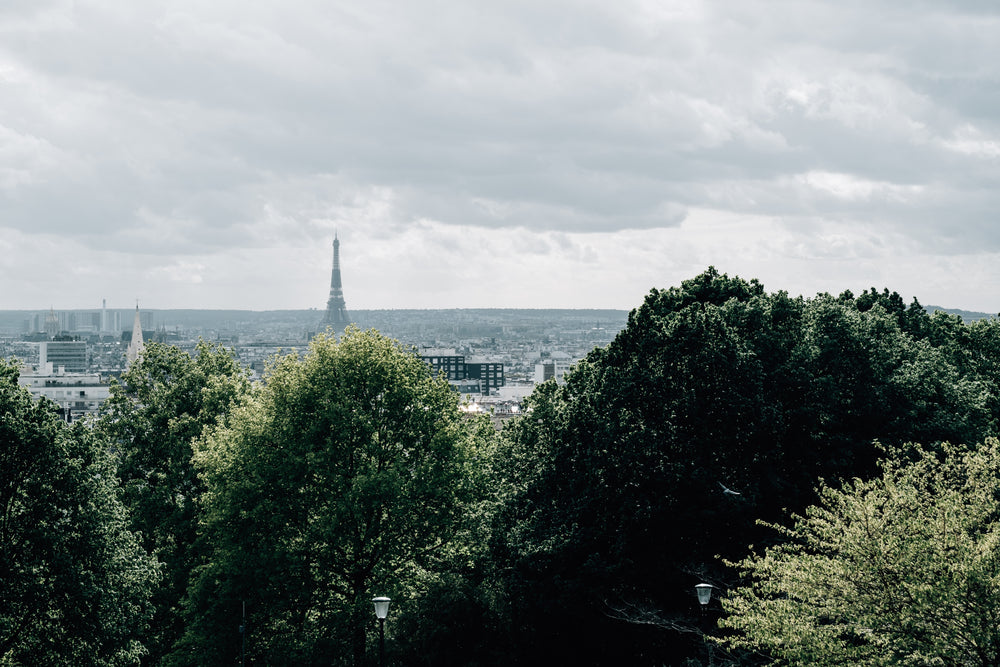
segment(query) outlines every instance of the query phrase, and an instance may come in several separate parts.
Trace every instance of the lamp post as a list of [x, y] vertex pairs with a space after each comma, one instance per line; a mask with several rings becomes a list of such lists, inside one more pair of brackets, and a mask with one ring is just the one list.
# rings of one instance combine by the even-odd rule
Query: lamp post
[[[713, 585], [705, 583], [698, 583], [695, 587], [701, 610], [702, 622], [704, 627], [707, 608], [711, 598]], [[712, 646], [707, 640], [704, 629], [702, 636], [708, 654], [709, 664], [710, 666], [714, 664]]]
[[700, 583], [695, 586], [698, 599], [703, 612], [704, 612], [711, 598], [713, 586], [710, 584], [704, 583]]
[[240, 661], [241, 667], [245, 667], [246, 664], [245, 659], [245, 648], [246, 626], [245, 601], [242, 602], [242, 621], [239, 627], [239, 631], [241, 639], [241, 644]]
[[374, 597], [373, 602], [376, 616], [379, 621], [379, 663], [380, 667], [384, 667], [385, 663], [384, 658], [384, 624], [388, 611], [390, 600], [388, 597]]

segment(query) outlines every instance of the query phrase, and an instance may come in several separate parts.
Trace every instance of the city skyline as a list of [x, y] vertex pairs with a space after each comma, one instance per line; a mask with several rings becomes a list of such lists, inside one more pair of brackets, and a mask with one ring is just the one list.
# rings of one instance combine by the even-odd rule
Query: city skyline
[[710, 267], [797, 295], [887, 288], [924, 304], [989, 313], [1000, 311], [1000, 198], [999, 45], [1000, 9], [989, 3], [805, 2], [666, 1], [508, 3], [443, 7], [431, 2], [213, 2], [40, 1], [0, 7], [0, 303], [3, 311], [118, 307], [272, 310], [324, 309], [330, 290], [330, 242], [338, 234], [347, 310], [470, 308], [636, 308], [650, 289], [674, 286]]

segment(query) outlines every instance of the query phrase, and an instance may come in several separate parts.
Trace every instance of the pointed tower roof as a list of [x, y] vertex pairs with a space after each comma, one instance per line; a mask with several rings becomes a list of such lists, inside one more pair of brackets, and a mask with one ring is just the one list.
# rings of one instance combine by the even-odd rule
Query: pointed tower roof
[[136, 304], [135, 318], [132, 333], [131, 341], [128, 347], [126, 355], [128, 365], [134, 362], [140, 357], [144, 347], [144, 341], [143, 337], [140, 313], [138, 304]]

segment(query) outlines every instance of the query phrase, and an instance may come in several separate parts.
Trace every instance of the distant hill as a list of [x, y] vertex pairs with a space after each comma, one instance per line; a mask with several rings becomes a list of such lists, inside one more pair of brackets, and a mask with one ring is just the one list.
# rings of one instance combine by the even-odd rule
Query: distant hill
[[952, 309], [931, 305], [925, 307], [926, 312], [933, 314], [936, 311], [943, 311], [947, 313], [960, 316], [965, 323], [969, 323], [974, 321], [996, 317], [998, 314], [960, 310], [962, 309]]

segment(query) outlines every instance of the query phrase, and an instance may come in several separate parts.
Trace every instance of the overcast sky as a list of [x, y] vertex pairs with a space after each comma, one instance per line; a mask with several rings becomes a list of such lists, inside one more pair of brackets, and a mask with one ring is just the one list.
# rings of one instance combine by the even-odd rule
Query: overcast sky
[[343, 285], [348, 309], [488, 307], [634, 308], [650, 289], [674, 286], [709, 267], [799, 295], [886, 287], [923, 303], [995, 313], [1000, 311], [1000, 7], [995, 1], [763, 0], [468, 1], [383, 0], [3, 0], [0, 11], [0, 309], [130, 307], [272, 309], [326, 307], [335, 231], [340, 236]]

